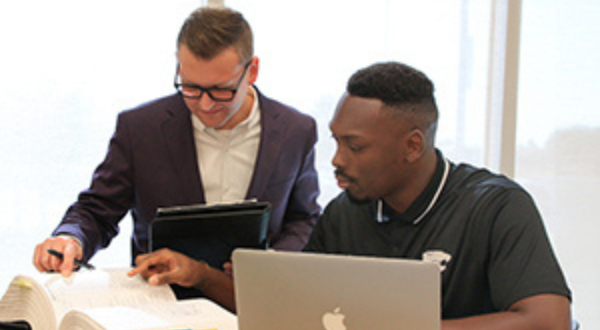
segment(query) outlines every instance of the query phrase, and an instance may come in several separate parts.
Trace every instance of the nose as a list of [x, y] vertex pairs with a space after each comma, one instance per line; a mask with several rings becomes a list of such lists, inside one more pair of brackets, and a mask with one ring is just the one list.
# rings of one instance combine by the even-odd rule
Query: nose
[[343, 158], [341, 154], [339, 146], [338, 146], [331, 161], [334, 168], [342, 168], [343, 166]]
[[214, 106], [216, 102], [209, 96], [207, 92], [204, 92], [201, 96], [199, 100], [200, 107], [204, 110], [209, 110]]

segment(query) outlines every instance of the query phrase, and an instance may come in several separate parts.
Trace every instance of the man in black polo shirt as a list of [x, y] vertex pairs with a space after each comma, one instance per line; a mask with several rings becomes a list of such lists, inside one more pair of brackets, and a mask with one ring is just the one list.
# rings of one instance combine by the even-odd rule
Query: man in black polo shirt
[[570, 292], [547, 237], [540, 215], [531, 197], [522, 187], [505, 177], [473, 166], [449, 162], [434, 145], [438, 114], [433, 93], [433, 84], [424, 74], [401, 63], [378, 63], [359, 71], [352, 76], [329, 125], [338, 146], [333, 162], [339, 186], [345, 191], [330, 203], [318, 223], [304, 251], [420, 259], [438, 263], [442, 276], [442, 329], [570, 329]]
[[[345, 190], [328, 205], [313, 232], [305, 251], [328, 253], [422, 259], [438, 263], [442, 276], [442, 326], [444, 330], [459, 329], [570, 329], [570, 292], [549, 242], [540, 216], [530, 195], [512, 180], [469, 165], [451, 163], [435, 148], [434, 141], [438, 115], [433, 92], [433, 84], [423, 73], [400, 63], [379, 63], [359, 71], [351, 77], [345, 94], [341, 98], [330, 126], [338, 147], [333, 159], [339, 186]], [[173, 251], [164, 250], [138, 257], [137, 266], [130, 274], [141, 273], [152, 284], [175, 283], [186, 286], [204, 283], [207, 275], [201, 262], [195, 261]], [[230, 279], [218, 283], [229, 283], [218, 290], [233, 291]], [[236, 309], [231, 300], [230, 310]]]

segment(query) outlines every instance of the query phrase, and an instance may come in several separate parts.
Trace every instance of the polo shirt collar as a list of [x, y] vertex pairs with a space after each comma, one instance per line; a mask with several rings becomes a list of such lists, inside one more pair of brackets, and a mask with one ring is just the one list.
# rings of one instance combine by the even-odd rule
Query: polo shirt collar
[[437, 159], [437, 164], [432, 178], [424, 190], [405, 212], [401, 214], [396, 212], [381, 199], [375, 201], [376, 222], [401, 221], [411, 223], [415, 225], [419, 223], [429, 212], [433, 207], [437, 201], [446, 182], [449, 174], [450, 166], [449, 161], [443, 157], [442, 153], [436, 149]]

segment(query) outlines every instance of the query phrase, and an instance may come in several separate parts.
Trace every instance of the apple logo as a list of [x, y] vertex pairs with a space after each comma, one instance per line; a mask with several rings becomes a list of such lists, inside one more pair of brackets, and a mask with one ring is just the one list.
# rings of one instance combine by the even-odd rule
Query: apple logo
[[346, 330], [346, 327], [343, 322], [345, 317], [345, 315], [340, 312], [341, 308], [337, 307], [333, 312], [327, 312], [323, 315], [322, 320], [323, 325], [326, 330]]

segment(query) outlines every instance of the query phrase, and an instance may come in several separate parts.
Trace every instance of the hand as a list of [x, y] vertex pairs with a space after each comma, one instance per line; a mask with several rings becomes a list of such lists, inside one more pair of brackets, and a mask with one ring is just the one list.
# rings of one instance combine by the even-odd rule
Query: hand
[[[74, 260], [83, 258], [83, 250], [79, 243], [73, 238], [65, 236], [49, 237], [42, 243], [37, 245], [35, 249], [33, 261], [35, 267], [41, 272], [58, 271], [64, 276], [69, 276], [76, 267]], [[59, 258], [48, 253], [48, 249], [53, 249], [63, 254], [62, 260]]]
[[135, 260], [136, 267], [127, 274], [131, 277], [139, 274], [148, 281], [151, 285], [172, 284], [176, 284], [187, 287], [196, 287], [201, 288], [208, 274], [212, 269], [206, 263], [192, 259], [180, 253], [167, 249], [162, 249], [152, 253], [140, 255]]
[[233, 276], [233, 266], [232, 262], [225, 262], [223, 265], [223, 270], [225, 274], [232, 278]]

